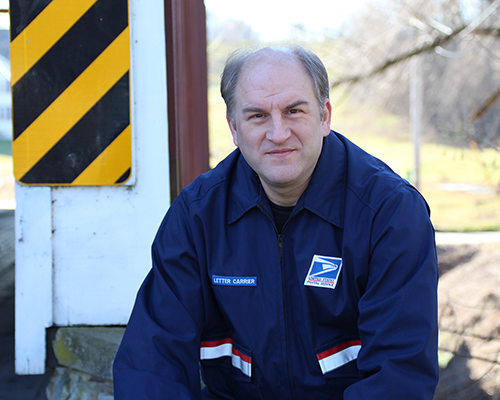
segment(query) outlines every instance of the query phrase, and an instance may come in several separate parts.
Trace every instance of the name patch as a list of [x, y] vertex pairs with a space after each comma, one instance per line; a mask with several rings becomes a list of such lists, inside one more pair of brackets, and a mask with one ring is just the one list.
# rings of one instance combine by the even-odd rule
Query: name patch
[[314, 255], [310, 268], [305, 280], [304, 285], [309, 286], [330, 288], [331, 289], [335, 289], [342, 266], [342, 259], [337, 257]]
[[214, 285], [231, 286], [257, 286], [257, 277], [234, 277], [222, 276], [212, 275], [212, 282]]

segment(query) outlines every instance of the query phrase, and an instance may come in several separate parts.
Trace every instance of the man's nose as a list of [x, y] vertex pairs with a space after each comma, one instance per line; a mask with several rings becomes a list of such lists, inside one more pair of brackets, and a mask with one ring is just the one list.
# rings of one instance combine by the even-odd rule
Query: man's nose
[[291, 133], [290, 128], [286, 125], [281, 117], [277, 117], [271, 119], [271, 125], [267, 133], [267, 139], [275, 143], [279, 144], [283, 143], [290, 137]]

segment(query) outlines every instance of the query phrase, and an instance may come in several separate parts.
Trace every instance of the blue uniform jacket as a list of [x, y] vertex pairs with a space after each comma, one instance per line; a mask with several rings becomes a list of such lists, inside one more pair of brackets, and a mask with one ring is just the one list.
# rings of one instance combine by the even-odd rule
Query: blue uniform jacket
[[168, 211], [152, 246], [153, 268], [142, 285], [114, 366], [115, 399], [200, 399], [200, 359], [204, 381], [213, 393], [225, 399], [258, 399], [431, 400], [438, 380], [437, 347], [437, 262], [433, 230], [425, 201], [417, 191], [382, 162], [366, 153], [339, 134], [332, 132], [324, 140], [323, 150], [308, 187], [299, 200], [281, 234], [276, 230], [268, 201], [257, 176], [237, 149], [212, 171], [201, 176], [181, 192]]

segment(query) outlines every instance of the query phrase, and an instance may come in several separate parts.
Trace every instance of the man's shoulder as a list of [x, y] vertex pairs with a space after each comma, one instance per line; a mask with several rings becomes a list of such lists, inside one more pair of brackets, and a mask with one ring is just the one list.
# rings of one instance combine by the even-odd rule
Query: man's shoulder
[[370, 207], [376, 208], [389, 197], [402, 195], [404, 193], [411, 193], [420, 196], [418, 192], [410, 183], [395, 172], [385, 162], [370, 154], [346, 138], [340, 135], [339, 138], [343, 142], [346, 149], [347, 159], [347, 189], [353, 193], [356, 197]]
[[226, 191], [234, 171], [239, 158], [239, 151], [235, 150], [219, 163], [216, 167], [205, 173], [199, 176], [182, 190], [180, 195], [187, 204], [203, 200], [211, 193], [215, 191], [225, 190]]

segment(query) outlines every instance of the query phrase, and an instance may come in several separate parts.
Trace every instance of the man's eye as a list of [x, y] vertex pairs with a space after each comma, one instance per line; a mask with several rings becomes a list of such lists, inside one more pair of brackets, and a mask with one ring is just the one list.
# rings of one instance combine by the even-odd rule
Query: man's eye
[[263, 114], [255, 114], [251, 117], [257, 119], [264, 117], [263, 116]]
[[289, 110], [290, 115], [291, 114], [295, 114], [299, 113], [299, 110], [297, 109], [293, 109]]

